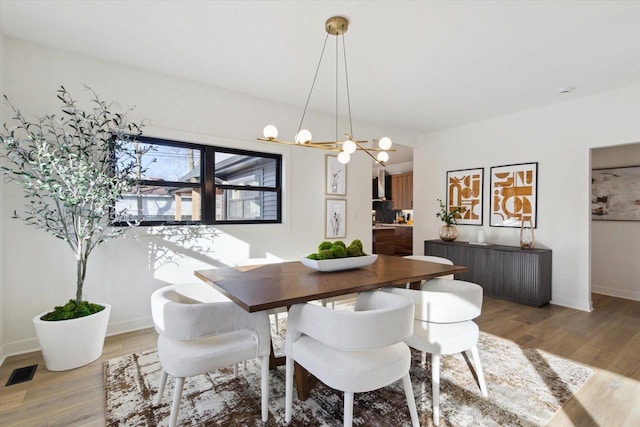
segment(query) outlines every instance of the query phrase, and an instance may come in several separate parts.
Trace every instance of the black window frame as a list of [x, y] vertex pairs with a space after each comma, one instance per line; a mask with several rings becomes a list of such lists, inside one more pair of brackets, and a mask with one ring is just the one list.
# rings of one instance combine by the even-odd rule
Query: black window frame
[[[171, 146], [196, 150], [200, 151], [200, 184], [176, 181], [139, 180], [137, 186], [192, 188], [200, 186], [201, 202], [201, 220], [143, 220], [139, 224], [139, 226], [197, 225], [259, 224], [282, 224], [282, 155], [278, 154], [227, 147], [202, 144], [144, 136], [137, 136], [136, 142], [153, 145]], [[217, 183], [215, 179], [216, 174], [215, 153], [221, 153], [275, 160], [275, 186], [264, 186], [236, 185]], [[232, 190], [270, 192], [276, 194], [276, 217], [272, 219], [234, 219], [216, 220], [216, 196], [217, 190]], [[114, 226], [126, 225], [123, 222], [113, 222]]]

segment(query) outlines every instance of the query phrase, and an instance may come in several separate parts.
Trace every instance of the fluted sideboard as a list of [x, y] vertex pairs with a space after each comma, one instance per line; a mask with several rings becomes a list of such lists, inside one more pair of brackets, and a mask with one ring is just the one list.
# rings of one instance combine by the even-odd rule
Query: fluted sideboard
[[499, 245], [474, 245], [467, 242], [434, 240], [425, 240], [424, 245], [424, 254], [448, 258], [455, 264], [469, 267], [469, 272], [455, 276], [459, 279], [477, 283], [483, 287], [485, 295], [530, 305], [541, 306], [549, 303], [551, 296], [552, 266], [552, 251], [548, 249], [541, 249], [523, 250], [518, 247]]

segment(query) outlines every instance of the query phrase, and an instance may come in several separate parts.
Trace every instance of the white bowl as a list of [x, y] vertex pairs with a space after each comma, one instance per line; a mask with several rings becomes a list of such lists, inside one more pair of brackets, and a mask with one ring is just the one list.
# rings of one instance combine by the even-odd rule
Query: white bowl
[[333, 259], [323, 260], [314, 260], [304, 257], [303, 256], [300, 260], [303, 264], [308, 267], [319, 271], [328, 272], [360, 268], [371, 264], [377, 260], [378, 256], [376, 253], [371, 255], [368, 255], [356, 257], [350, 257]]

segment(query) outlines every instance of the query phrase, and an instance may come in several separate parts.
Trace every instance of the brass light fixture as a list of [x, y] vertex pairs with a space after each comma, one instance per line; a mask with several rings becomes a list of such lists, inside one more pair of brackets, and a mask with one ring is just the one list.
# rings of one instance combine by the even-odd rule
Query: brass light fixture
[[[349, 22], [345, 17], [335, 16], [328, 19], [325, 24], [325, 29], [327, 33], [313, 81], [303, 112], [294, 142], [285, 141], [277, 139], [278, 131], [274, 125], [267, 125], [263, 131], [263, 137], [256, 138], [261, 141], [299, 146], [338, 152], [338, 161], [344, 164], [348, 163], [352, 154], [357, 151], [363, 151], [383, 167], [389, 158], [388, 151], [396, 151], [391, 149], [392, 141], [387, 137], [381, 138], [378, 142], [378, 148], [371, 148], [364, 146], [369, 142], [365, 140], [357, 140], [353, 136], [349, 90], [344, 35], [347, 31]], [[310, 131], [302, 127], [305, 116], [323, 58], [329, 35], [336, 36], [336, 136], [335, 141], [312, 141], [312, 135]], [[342, 50], [344, 58], [344, 68], [350, 131], [344, 134], [346, 138], [338, 141], [338, 84], [339, 78], [338, 55], [339, 51], [338, 36], [342, 36]]]

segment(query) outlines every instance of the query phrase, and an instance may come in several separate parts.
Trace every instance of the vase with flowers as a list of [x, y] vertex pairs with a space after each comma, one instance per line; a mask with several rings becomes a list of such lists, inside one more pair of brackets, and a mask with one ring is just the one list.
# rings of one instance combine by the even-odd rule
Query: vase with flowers
[[465, 210], [462, 206], [458, 206], [447, 208], [441, 199], [437, 199], [441, 209], [436, 213], [436, 217], [440, 218], [445, 224], [439, 229], [439, 237], [445, 241], [454, 241], [457, 237], [458, 234], [455, 225], [457, 225], [457, 220]]

